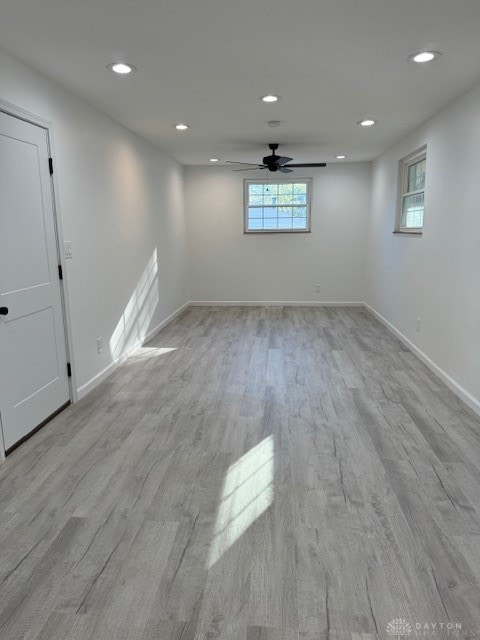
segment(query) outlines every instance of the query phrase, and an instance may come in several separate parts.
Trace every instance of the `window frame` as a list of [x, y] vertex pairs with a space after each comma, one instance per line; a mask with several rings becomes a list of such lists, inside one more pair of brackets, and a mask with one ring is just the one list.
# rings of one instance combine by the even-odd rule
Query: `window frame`
[[[258, 179], [250, 178], [244, 179], [243, 228], [243, 233], [249, 235], [274, 234], [311, 233], [311, 217], [312, 195], [312, 184], [313, 180], [311, 177], [303, 178], [269, 179], [268, 178]], [[306, 229], [248, 229], [248, 206], [249, 184], [284, 184], [286, 183], [305, 183], [307, 188], [307, 199], [306, 203], [307, 221]], [[285, 206], [295, 206], [293, 205], [282, 205]]]
[[[397, 208], [394, 233], [410, 235], [422, 235], [424, 227], [425, 205], [426, 179], [426, 170], [425, 173], [425, 184], [423, 189], [408, 191], [408, 178], [409, 168], [413, 165], [423, 160], [427, 161], [427, 146], [425, 145], [403, 158], [399, 162]], [[403, 208], [403, 202], [406, 197], [419, 194], [424, 193], [424, 209], [422, 223], [422, 227], [406, 227], [402, 226]]]

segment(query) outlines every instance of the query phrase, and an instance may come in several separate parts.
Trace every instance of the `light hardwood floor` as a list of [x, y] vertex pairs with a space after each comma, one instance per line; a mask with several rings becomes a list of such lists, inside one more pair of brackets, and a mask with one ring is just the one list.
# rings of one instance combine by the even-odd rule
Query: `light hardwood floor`
[[455, 637], [440, 624], [462, 624], [462, 631], [480, 630], [480, 422], [460, 401], [366, 311], [358, 308], [228, 308], [190, 308], [87, 397], [61, 414], [16, 451], [0, 469], [0, 639], [5, 640], [367, 640], [389, 637], [386, 624], [395, 619], [438, 626], [435, 638]]

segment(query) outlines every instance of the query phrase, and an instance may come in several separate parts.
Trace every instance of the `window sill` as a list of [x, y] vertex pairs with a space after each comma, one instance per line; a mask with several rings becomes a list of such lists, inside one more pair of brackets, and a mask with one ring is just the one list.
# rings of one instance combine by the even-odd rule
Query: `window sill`
[[423, 232], [424, 231], [404, 231], [396, 230], [398, 231], [393, 231], [393, 234], [396, 235], [405, 235], [418, 236], [422, 236]]

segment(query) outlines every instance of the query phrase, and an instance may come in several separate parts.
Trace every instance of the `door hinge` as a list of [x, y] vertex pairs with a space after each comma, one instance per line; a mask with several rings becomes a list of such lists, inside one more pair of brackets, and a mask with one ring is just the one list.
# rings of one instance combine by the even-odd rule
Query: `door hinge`
[[63, 272], [62, 265], [60, 264], [58, 265], [58, 269], [59, 279], [62, 280], [63, 280]]
[[54, 171], [53, 166], [53, 158], [51, 157], [50, 156], [48, 160], [49, 164], [49, 169], [50, 175], [53, 175]]
[[68, 361], [67, 364], [67, 373], [68, 377], [71, 377], [72, 375], [71, 365]]

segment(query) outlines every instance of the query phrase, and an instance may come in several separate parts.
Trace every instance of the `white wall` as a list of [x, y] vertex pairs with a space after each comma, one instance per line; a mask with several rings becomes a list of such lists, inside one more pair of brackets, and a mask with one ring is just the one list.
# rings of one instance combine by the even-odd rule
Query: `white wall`
[[[183, 170], [180, 165], [149, 144], [45, 77], [0, 51], [0, 99], [30, 112], [53, 123], [58, 205], [64, 239], [72, 240], [74, 257], [66, 265], [72, 335], [73, 360], [76, 386], [82, 388], [113, 362], [123, 356], [131, 346], [183, 304], [187, 300], [186, 244], [185, 235]], [[103, 336], [104, 352], [97, 355], [96, 340]]]
[[[480, 85], [443, 110], [373, 163], [372, 196], [372, 214], [366, 265], [367, 302], [463, 389], [457, 389], [480, 410], [480, 194], [479, 179], [480, 157]], [[393, 235], [397, 188], [398, 160], [427, 143], [426, 206], [423, 237]], [[422, 318], [421, 332], [416, 331], [416, 318]]]
[[[244, 235], [243, 230], [243, 178], [259, 177], [255, 172], [236, 173], [229, 167], [186, 167], [185, 174], [189, 260], [189, 278], [191, 299], [197, 301], [248, 301], [355, 302], [364, 300], [364, 266], [366, 230], [370, 204], [370, 163], [331, 164], [330, 166], [297, 176], [304, 177], [313, 175], [311, 234], [292, 234]], [[315, 293], [316, 283], [321, 284], [321, 293]]]

